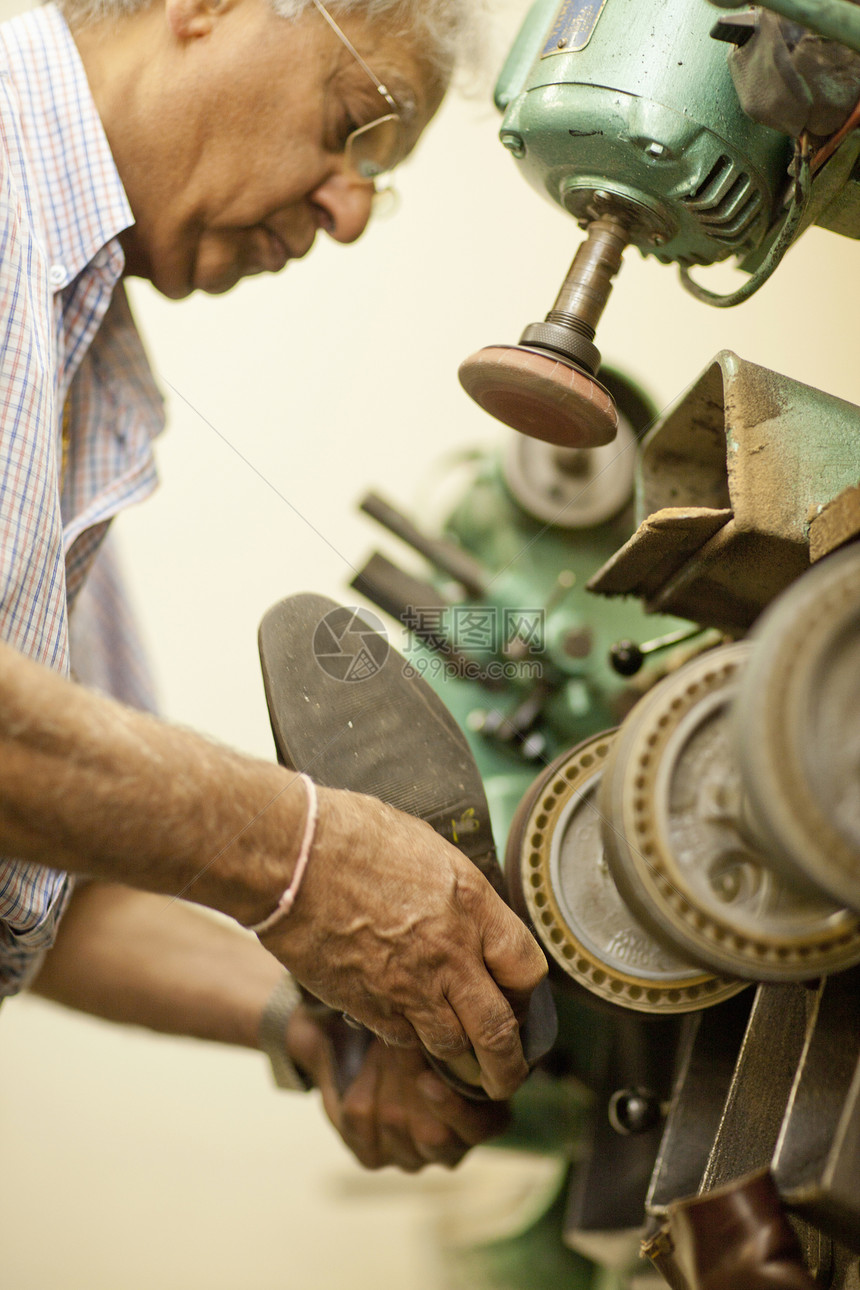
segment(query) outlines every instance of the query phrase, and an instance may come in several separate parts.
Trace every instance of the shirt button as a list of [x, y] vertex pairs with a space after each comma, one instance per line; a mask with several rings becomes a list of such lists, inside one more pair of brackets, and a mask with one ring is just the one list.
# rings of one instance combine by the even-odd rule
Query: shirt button
[[66, 281], [67, 275], [65, 266], [59, 264], [55, 264], [50, 267], [49, 277], [51, 284], [56, 287], [64, 285]]

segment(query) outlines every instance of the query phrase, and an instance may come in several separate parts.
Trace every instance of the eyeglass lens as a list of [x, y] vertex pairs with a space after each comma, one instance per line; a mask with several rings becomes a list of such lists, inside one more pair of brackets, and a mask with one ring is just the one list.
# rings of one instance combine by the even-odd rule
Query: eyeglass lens
[[355, 130], [348, 136], [345, 146], [345, 163], [363, 178], [372, 179], [391, 171], [401, 159], [403, 147], [403, 129], [399, 115], [389, 114]]

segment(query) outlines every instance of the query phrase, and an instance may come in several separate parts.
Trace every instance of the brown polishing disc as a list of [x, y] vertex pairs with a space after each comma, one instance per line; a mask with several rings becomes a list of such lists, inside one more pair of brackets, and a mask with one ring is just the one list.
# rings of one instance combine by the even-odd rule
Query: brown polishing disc
[[474, 400], [494, 417], [526, 435], [565, 447], [592, 448], [611, 442], [617, 433], [617, 412], [611, 397], [599, 382], [563, 359], [550, 354], [514, 346], [492, 346], [481, 350], [463, 362], [459, 370], [461, 384]]

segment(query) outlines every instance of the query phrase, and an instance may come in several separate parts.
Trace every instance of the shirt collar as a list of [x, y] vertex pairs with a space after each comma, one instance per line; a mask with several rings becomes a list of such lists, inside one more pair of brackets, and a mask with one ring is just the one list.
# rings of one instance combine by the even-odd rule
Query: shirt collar
[[86, 74], [70, 30], [55, 3], [38, 7], [7, 24], [15, 31], [14, 50], [7, 65], [20, 98], [22, 126], [29, 145], [29, 157], [44, 216], [52, 288], [60, 290], [79, 275], [108, 244], [135, 222], [87, 81]]

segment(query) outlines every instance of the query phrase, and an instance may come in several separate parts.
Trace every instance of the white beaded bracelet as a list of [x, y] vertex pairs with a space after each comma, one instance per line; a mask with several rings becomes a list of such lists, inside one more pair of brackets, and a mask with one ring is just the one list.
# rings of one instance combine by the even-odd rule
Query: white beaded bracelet
[[275, 908], [270, 915], [257, 924], [251, 925], [248, 929], [259, 935], [267, 931], [290, 911], [295, 901], [309, 858], [314, 838], [318, 815], [318, 801], [315, 784], [307, 774], [302, 773], [298, 777], [304, 785], [307, 794], [308, 804], [304, 833], [299, 854], [290, 883], [281, 896]]

